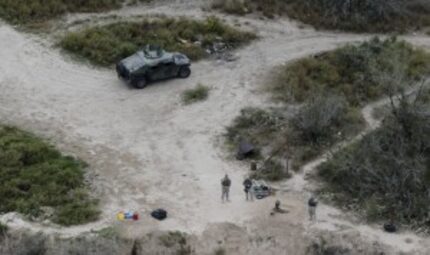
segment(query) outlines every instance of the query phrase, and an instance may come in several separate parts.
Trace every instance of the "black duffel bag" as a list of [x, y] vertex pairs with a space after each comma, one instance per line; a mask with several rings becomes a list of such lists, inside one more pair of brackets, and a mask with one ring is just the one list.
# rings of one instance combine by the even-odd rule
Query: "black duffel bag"
[[167, 211], [163, 209], [157, 209], [152, 212], [151, 211], [151, 216], [156, 219], [159, 220], [163, 220], [167, 218]]

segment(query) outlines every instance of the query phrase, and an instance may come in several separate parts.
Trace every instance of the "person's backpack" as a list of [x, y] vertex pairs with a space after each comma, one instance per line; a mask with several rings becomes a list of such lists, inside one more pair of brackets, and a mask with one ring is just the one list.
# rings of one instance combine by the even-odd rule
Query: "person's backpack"
[[311, 198], [310, 200], [309, 198], [308, 205], [312, 207], [316, 207], [318, 203], [315, 199]]
[[230, 179], [224, 178], [222, 182], [222, 185], [225, 186], [230, 186], [231, 184], [231, 183]]
[[245, 188], [249, 190], [251, 188], [252, 184], [252, 182], [248, 179], [249, 180], [245, 180], [244, 184]]

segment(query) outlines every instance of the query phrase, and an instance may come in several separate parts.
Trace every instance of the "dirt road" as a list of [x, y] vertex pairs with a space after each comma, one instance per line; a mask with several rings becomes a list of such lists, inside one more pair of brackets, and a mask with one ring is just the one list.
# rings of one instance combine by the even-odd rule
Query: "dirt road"
[[[65, 152], [77, 155], [90, 163], [89, 175], [92, 181], [95, 194], [102, 198], [102, 219], [97, 223], [69, 228], [60, 228], [29, 223], [12, 214], [3, 216], [1, 220], [8, 220], [11, 227], [26, 227], [47, 232], [55, 232], [68, 236], [116, 223], [115, 214], [121, 210], [137, 210], [146, 216], [138, 224], [126, 229], [131, 236], [154, 230], [179, 230], [195, 233], [202, 233], [210, 223], [231, 222], [241, 226], [252, 226], [251, 222], [267, 213], [273, 202], [273, 198], [253, 203], [245, 202], [241, 184], [249, 166], [237, 162], [224, 153], [220, 137], [225, 128], [243, 107], [270, 104], [268, 97], [261, 90], [265, 78], [272, 67], [301, 57], [332, 49], [344, 44], [364, 40], [371, 36], [315, 31], [309, 28], [301, 29], [293, 22], [287, 20], [267, 21], [250, 18], [234, 18], [222, 15], [228, 22], [239, 23], [244, 28], [257, 31], [261, 38], [250, 45], [235, 52], [240, 58], [234, 62], [225, 62], [213, 60], [201, 61], [192, 66], [193, 74], [189, 79], [168, 81], [154, 84], [143, 90], [136, 90], [126, 86], [118, 80], [113, 70], [96, 68], [76, 62], [53, 46], [53, 39], [19, 32], [4, 23], [0, 23], [0, 122], [19, 126], [50, 139]], [[408, 251], [428, 240], [410, 234], [389, 236], [369, 226], [355, 226], [347, 220], [337, 220], [343, 213], [323, 205], [322, 221], [315, 228], [328, 229], [345, 225], [373, 235], [383, 243]], [[128, 18], [132, 15], [182, 15], [200, 18], [209, 15], [200, 9], [199, 2], [168, 1], [152, 7], [131, 8], [109, 13]], [[180, 93], [184, 90], [193, 87], [199, 82], [212, 87], [208, 101], [187, 106], [180, 104]], [[220, 200], [220, 180], [226, 172], [233, 180], [231, 203], [222, 204]], [[305, 194], [299, 189], [292, 192], [286, 202], [294, 205], [295, 215], [305, 215]], [[164, 207], [169, 211], [169, 219], [161, 223], [153, 221], [147, 215], [153, 208]], [[405, 39], [419, 46], [430, 47], [430, 38], [425, 36], [406, 36]], [[63, 24], [72, 24], [77, 20], [85, 19], [94, 20], [104, 15], [72, 15]], [[410, 246], [404, 242], [406, 236], [414, 241]], [[305, 217], [298, 219], [308, 229]]]

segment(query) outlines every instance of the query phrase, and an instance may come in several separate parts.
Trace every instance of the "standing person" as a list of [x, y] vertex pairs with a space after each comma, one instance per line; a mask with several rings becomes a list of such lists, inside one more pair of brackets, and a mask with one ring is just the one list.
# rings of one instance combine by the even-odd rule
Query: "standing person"
[[222, 192], [222, 200], [224, 203], [224, 200], [229, 201], [229, 192], [231, 184], [231, 180], [229, 178], [227, 174], [226, 174], [224, 178], [221, 180]]
[[310, 221], [316, 221], [316, 208], [318, 204], [318, 202], [316, 198], [312, 195], [310, 199], [308, 201], [308, 206]]
[[244, 187], [244, 191], [246, 195], [246, 200], [250, 200], [253, 201], [252, 187], [252, 182], [250, 178], [246, 178], [244, 182], [243, 183]]

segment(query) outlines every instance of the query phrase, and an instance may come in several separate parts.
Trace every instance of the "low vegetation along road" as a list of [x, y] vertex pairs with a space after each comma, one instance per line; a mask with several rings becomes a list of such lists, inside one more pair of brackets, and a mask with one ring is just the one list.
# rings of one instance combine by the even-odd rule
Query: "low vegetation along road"
[[[78, 156], [90, 164], [89, 177], [93, 194], [101, 198], [101, 219], [95, 223], [67, 228], [60, 228], [27, 222], [14, 214], [9, 214], [2, 217], [12, 227], [59, 233], [65, 236], [72, 236], [94, 229], [100, 229], [116, 223], [116, 213], [121, 210], [135, 210], [142, 213], [142, 219], [133, 226], [121, 226], [126, 234], [134, 236], [154, 230], [178, 230], [202, 234], [210, 223], [228, 222], [253, 229], [267, 221], [268, 213], [274, 202], [274, 197], [253, 203], [245, 202], [241, 184], [249, 166], [235, 161], [222, 150], [223, 143], [220, 137], [228, 123], [246, 106], [266, 106], [270, 104], [268, 96], [261, 92], [261, 86], [272, 67], [296, 59], [332, 49], [344, 44], [368, 40], [371, 35], [356, 35], [344, 33], [318, 32], [309, 28], [299, 28], [297, 24], [283, 19], [275, 22], [241, 17], [232, 18], [219, 14], [229, 22], [239, 23], [244, 28], [256, 31], [260, 38], [235, 52], [239, 58], [232, 62], [204, 60], [194, 64], [192, 77], [184, 80], [179, 79], [154, 84], [141, 91], [128, 87], [118, 80], [114, 70], [96, 68], [72, 59], [53, 46], [51, 39], [18, 31], [4, 23], [0, 23], [0, 118], [4, 124], [15, 125], [49, 139], [64, 152]], [[296, 186], [287, 192], [280, 192], [279, 196], [291, 212], [285, 218], [298, 229], [306, 231], [322, 230], [357, 231], [365, 238], [375, 239], [386, 245], [409, 252], [429, 245], [429, 240], [412, 234], [388, 235], [374, 227], [350, 222], [338, 210], [325, 205], [321, 206], [321, 222], [310, 226], [307, 221], [304, 186], [295, 182]], [[193, 16], [199, 18], [209, 15], [193, 4], [168, 4], [151, 7], [124, 9], [110, 13], [120, 16], [157, 14]], [[182, 104], [180, 95], [182, 91], [195, 87], [199, 82], [211, 88], [209, 97], [205, 102], [188, 105]], [[220, 200], [220, 180], [226, 172], [232, 177], [231, 203], [222, 204]], [[169, 219], [161, 223], [153, 221], [148, 215], [151, 210], [159, 207], [166, 208], [169, 213]], [[430, 49], [430, 36], [411, 35], [403, 38], [410, 43]], [[69, 17], [70, 22], [83, 18], [95, 19], [101, 15], [79, 15]], [[309, 172], [315, 167], [315, 163], [305, 167]], [[370, 108], [366, 107], [362, 112], [369, 116]], [[286, 185], [293, 185], [294, 178]], [[374, 123], [369, 123], [370, 127], [375, 128]], [[300, 179], [306, 185], [306, 179]]]

